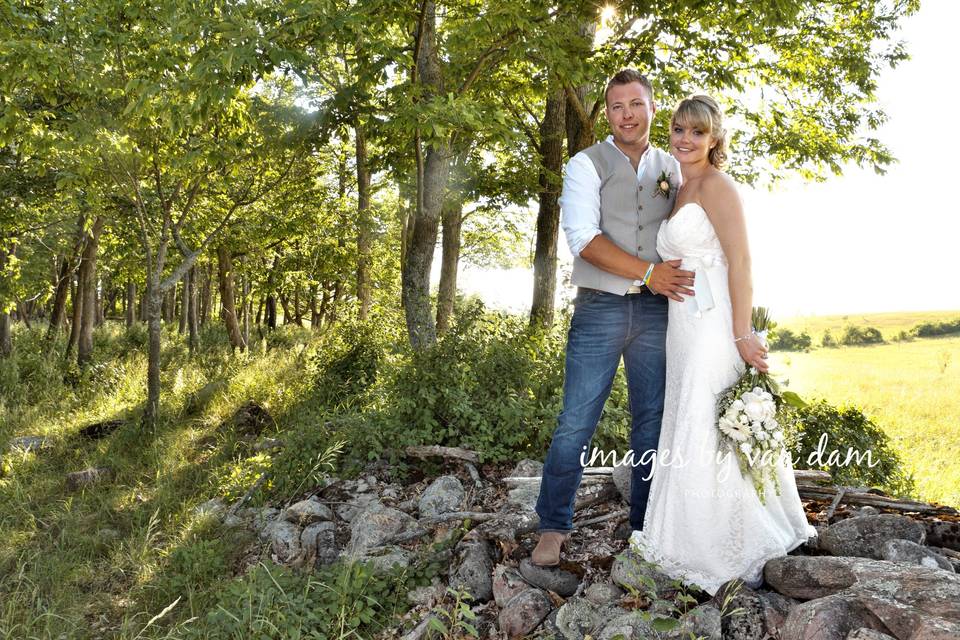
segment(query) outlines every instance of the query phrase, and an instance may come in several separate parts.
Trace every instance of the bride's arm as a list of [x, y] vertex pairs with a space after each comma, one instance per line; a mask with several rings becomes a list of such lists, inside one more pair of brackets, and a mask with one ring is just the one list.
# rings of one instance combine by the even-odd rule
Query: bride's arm
[[751, 319], [752, 313], [752, 289], [751, 264], [747, 233], [742, 203], [734, 183], [729, 177], [720, 172], [705, 178], [701, 194], [702, 204], [715, 230], [728, 262], [728, 279], [732, 306], [734, 335], [730, 340], [750, 336], [735, 342], [739, 352], [745, 362], [761, 371], [765, 372], [769, 369], [765, 359], [767, 350], [752, 333]]

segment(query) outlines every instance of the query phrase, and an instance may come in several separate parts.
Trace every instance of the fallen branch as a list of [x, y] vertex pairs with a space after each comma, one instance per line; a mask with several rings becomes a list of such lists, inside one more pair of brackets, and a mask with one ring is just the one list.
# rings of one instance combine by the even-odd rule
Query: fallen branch
[[834, 500], [839, 492], [844, 491], [837, 504], [844, 503], [855, 505], [871, 506], [905, 512], [912, 512], [931, 515], [942, 514], [957, 515], [957, 510], [951, 507], [931, 505], [927, 503], [903, 499], [896, 499], [870, 493], [830, 487], [815, 487], [803, 485], [797, 487], [801, 498], [822, 500], [829, 499]]
[[235, 515], [250, 499], [257, 490], [266, 482], [270, 475], [269, 471], [263, 473], [249, 490], [236, 502], [228, 509], [228, 515]]
[[457, 512], [451, 512], [428, 518], [422, 518], [419, 520], [420, 524], [429, 525], [438, 524], [454, 520], [469, 519], [476, 522], [482, 522], [494, 519], [500, 515], [500, 513], [478, 512], [467, 512], [459, 511]]
[[615, 511], [603, 515], [581, 521], [574, 521], [574, 527], [584, 527], [603, 522], [619, 517], [623, 517], [628, 516], [628, 511], [624, 509]]
[[608, 484], [603, 486], [599, 492], [594, 496], [584, 498], [576, 501], [574, 508], [575, 512], [585, 509], [599, 503], [605, 502], [614, 498], [618, 495], [616, 487]]
[[459, 459], [474, 463], [479, 463], [479, 457], [476, 452], [456, 447], [448, 447], [436, 445], [426, 445], [422, 446], [407, 446], [406, 453], [411, 456], [423, 459], [434, 456]]

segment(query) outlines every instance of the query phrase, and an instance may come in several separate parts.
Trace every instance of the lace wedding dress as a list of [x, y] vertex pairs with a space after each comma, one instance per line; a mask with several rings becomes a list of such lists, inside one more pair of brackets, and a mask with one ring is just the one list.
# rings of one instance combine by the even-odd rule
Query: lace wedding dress
[[732, 314], [725, 256], [708, 216], [698, 203], [687, 203], [660, 226], [657, 249], [664, 260], [683, 259], [682, 269], [695, 271], [695, 295], [680, 303], [670, 300], [666, 343], [667, 357], [665, 404], [658, 453], [643, 530], [634, 532], [630, 542], [648, 561], [658, 564], [665, 574], [701, 588], [713, 595], [723, 583], [739, 577], [749, 584], [759, 583], [765, 562], [790, 551], [817, 533], [806, 520], [789, 462], [778, 469], [780, 496], [772, 485], [766, 488], [766, 505], [760, 502], [751, 480], [743, 478], [735, 456], [720, 449], [716, 418], [716, 397], [735, 382], [745, 367], [733, 341]]

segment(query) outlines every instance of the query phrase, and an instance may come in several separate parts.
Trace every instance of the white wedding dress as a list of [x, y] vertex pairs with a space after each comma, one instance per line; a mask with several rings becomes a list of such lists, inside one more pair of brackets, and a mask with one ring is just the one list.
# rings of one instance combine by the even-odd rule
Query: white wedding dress
[[717, 456], [719, 443], [716, 415], [717, 396], [735, 383], [745, 366], [733, 341], [732, 314], [725, 255], [707, 214], [698, 203], [687, 203], [660, 226], [657, 249], [663, 260], [683, 259], [682, 269], [695, 271], [695, 296], [681, 303], [670, 300], [666, 348], [667, 357], [665, 403], [658, 453], [643, 529], [632, 535], [631, 544], [669, 576], [697, 586], [713, 595], [723, 583], [738, 577], [750, 584], [759, 582], [765, 562], [793, 550], [817, 532], [808, 525], [789, 462], [778, 468], [780, 496], [772, 485], [766, 488], [766, 504], [761, 503], [750, 479], [742, 477], [735, 455]]

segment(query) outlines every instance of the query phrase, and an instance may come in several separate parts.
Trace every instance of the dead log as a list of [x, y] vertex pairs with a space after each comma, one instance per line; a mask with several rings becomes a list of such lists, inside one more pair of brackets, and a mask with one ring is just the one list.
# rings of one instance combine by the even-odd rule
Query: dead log
[[906, 513], [917, 513], [931, 515], [958, 515], [957, 510], [951, 507], [932, 505], [927, 503], [904, 499], [897, 499], [865, 492], [833, 487], [798, 485], [798, 491], [801, 498], [820, 500], [835, 500], [837, 495], [843, 490], [843, 494], [837, 504], [844, 503], [853, 505], [870, 506], [898, 511]]
[[66, 483], [67, 487], [70, 491], [90, 486], [104, 480], [109, 480], [112, 476], [112, 472], [111, 468], [101, 467], [99, 468], [90, 468], [79, 471], [66, 474]]
[[407, 455], [423, 459], [434, 456], [459, 459], [468, 461], [475, 464], [479, 462], [479, 457], [476, 452], [456, 447], [448, 447], [436, 445], [424, 445], [422, 446], [407, 446], [406, 451]]

